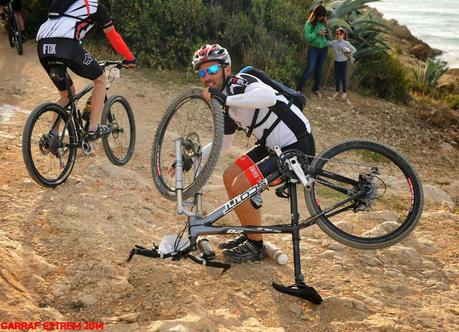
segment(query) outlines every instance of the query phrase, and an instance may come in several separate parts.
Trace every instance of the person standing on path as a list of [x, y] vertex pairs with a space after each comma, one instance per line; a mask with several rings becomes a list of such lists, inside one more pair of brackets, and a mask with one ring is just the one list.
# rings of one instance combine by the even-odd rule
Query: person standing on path
[[338, 28], [335, 33], [336, 39], [328, 42], [328, 45], [332, 47], [334, 52], [335, 61], [334, 66], [334, 72], [336, 92], [334, 93], [333, 98], [337, 98], [339, 95], [340, 85], [342, 82], [343, 93], [341, 97], [344, 101], [347, 97], [347, 64], [349, 60], [352, 62], [352, 55], [356, 52], [356, 48], [348, 41], [346, 39], [346, 32], [344, 28]]
[[319, 90], [322, 77], [323, 69], [328, 53], [328, 46], [326, 21], [327, 13], [326, 8], [322, 5], [317, 5], [313, 10], [306, 23], [304, 29], [304, 37], [308, 44], [307, 59], [307, 67], [299, 81], [296, 89], [301, 92], [310, 76], [314, 73], [314, 82], [312, 90], [314, 95], [320, 98], [321, 94]]

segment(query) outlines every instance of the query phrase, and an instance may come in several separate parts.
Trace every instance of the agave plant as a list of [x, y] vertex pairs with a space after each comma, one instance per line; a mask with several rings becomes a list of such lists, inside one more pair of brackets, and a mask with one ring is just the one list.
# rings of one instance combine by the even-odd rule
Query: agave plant
[[333, 30], [339, 27], [347, 28], [349, 40], [357, 49], [355, 56], [357, 59], [383, 52], [388, 50], [389, 46], [381, 39], [382, 34], [387, 33], [388, 29], [381, 20], [372, 17], [370, 12], [367, 9], [366, 4], [372, 2], [381, 1], [379, 0], [335, 0], [325, 5], [323, 1], [315, 0], [313, 6], [323, 3], [329, 12], [328, 26]]
[[439, 80], [448, 69], [447, 62], [439, 60], [434, 60], [430, 58], [426, 62], [424, 68], [420, 66], [413, 70], [415, 78], [416, 83], [415, 90], [423, 95], [428, 95], [433, 97], [437, 97], [439, 88], [440, 89], [447, 84], [439, 84]]

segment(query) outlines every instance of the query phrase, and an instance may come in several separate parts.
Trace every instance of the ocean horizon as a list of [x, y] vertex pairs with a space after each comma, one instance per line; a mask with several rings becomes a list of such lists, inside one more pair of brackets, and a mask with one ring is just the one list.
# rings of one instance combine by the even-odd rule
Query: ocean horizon
[[447, 62], [450, 68], [459, 68], [459, 0], [406, 0], [402, 1], [396, 0], [383, 0], [367, 4], [377, 9], [382, 13], [385, 19], [395, 19], [402, 25], [406, 25], [412, 34], [419, 39], [423, 41], [433, 48], [439, 49], [444, 53], [437, 57]]

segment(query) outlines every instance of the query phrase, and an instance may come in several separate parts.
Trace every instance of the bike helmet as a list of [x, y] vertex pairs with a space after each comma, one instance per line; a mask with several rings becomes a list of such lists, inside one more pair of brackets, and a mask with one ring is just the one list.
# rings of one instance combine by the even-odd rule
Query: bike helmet
[[218, 44], [206, 44], [199, 49], [195, 52], [192, 61], [193, 69], [198, 70], [201, 64], [212, 61], [216, 61], [220, 62], [224, 66], [231, 65], [231, 59], [229, 54], [227, 50]]

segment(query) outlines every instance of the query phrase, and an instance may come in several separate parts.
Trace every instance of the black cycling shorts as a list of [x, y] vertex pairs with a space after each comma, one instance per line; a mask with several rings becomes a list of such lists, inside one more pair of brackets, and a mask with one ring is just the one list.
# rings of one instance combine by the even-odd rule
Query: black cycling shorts
[[[21, 11], [22, 7], [22, 0], [13, 0], [12, 5], [13, 10], [16, 12]], [[4, 5], [4, 6], [8, 5], [9, 1], [10, 0], [0, 0], [0, 5]]]
[[[245, 174], [250, 183], [254, 185], [271, 174], [278, 170], [278, 156], [270, 150], [264, 145], [258, 145], [242, 156], [235, 162]], [[315, 143], [312, 134], [306, 134], [305, 136], [295, 143], [282, 148], [282, 152], [291, 149], [296, 149], [301, 151], [310, 156], [315, 156]]]
[[[37, 46], [38, 55], [40, 62], [48, 74], [49, 76], [51, 67], [50, 62], [58, 61], [63, 63], [65, 67], [69, 69], [79, 76], [92, 80], [95, 80], [103, 74], [103, 70], [96, 60], [83, 48], [82, 48], [77, 40], [65, 38], [49, 38], [39, 40]], [[64, 81], [55, 80], [50, 77], [55, 85], [61, 92], [66, 90]], [[70, 79], [71, 85], [74, 83]]]

